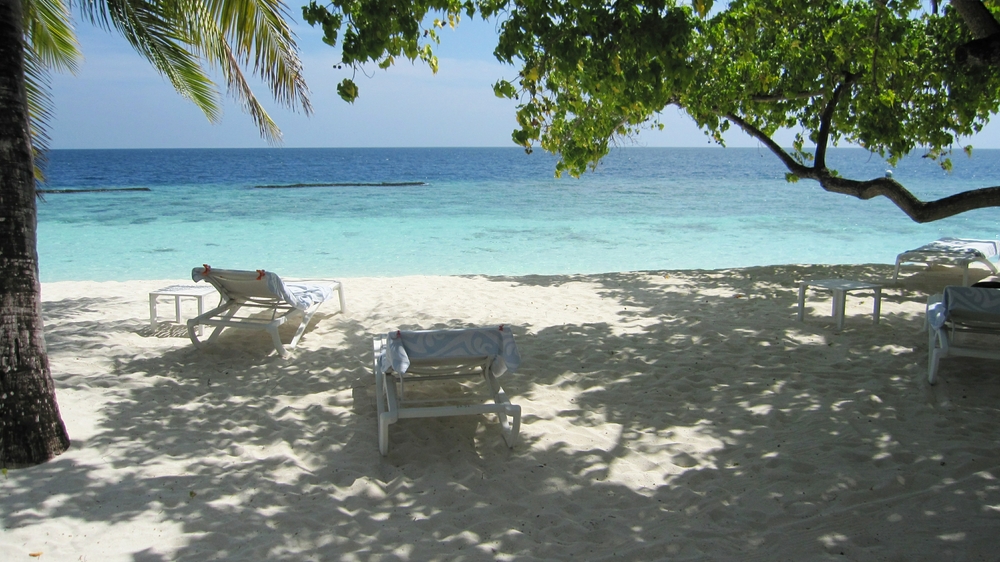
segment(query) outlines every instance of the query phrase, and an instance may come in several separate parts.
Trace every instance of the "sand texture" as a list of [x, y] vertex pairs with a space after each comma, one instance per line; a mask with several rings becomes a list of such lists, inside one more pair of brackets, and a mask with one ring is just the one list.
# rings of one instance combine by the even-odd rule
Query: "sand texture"
[[[319, 311], [295, 352], [287, 360], [274, 355], [267, 334], [229, 330], [211, 348], [195, 349], [177, 324], [148, 325], [148, 291], [183, 280], [51, 283], [43, 285], [46, 336], [59, 403], [73, 442], [71, 449], [45, 465], [10, 472], [0, 482], [0, 560], [84, 561], [327, 560], [997, 560], [1000, 525], [1000, 363], [980, 359], [944, 358], [936, 386], [926, 383], [927, 333], [921, 331], [927, 295], [962, 279], [957, 271], [908, 268], [902, 283], [890, 285], [892, 266], [781, 266], [709, 271], [669, 271], [567, 276], [344, 278], [349, 314], [332, 316], [335, 304]], [[512, 325], [523, 360], [520, 369], [499, 381], [524, 412], [519, 444], [508, 450], [493, 416], [403, 420], [390, 427], [391, 451], [386, 458], [378, 453], [371, 336], [392, 329], [457, 328], [502, 323]], [[871, 292], [850, 293], [845, 328], [837, 332], [828, 291], [808, 291], [804, 323], [796, 321], [798, 282], [828, 277], [884, 282], [881, 322], [873, 326]]]

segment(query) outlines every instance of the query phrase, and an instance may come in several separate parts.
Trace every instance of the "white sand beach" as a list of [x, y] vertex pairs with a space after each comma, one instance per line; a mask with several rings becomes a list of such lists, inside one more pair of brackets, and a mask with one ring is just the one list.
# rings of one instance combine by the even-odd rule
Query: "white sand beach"
[[[973, 560], [996, 559], [1000, 511], [1000, 363], [977, 359], [945, 358], [937, 385], [926, 384], [927, 333], [921, 331], [926, 296], [962, 279], [957, 271], [908, 269], [900, 285], [889, 285], [891, 265], [780, 266], [737, 269], [511, 277], [344, 278], [349, 314], [320, 309], [295, 352], [286, 360], [275, 355], [266, 334], [228, 331], [211, 348], [195, 349], [179, 325], [148, 326], [148, 291], [184, 280], [49, 283], [42, 286], [46, 335], [59, 404], [73, 442], [71, 449], [45, 465], [10, 472], [0, 482], [0, 560], [82, 561], [328, 560]], [[403, 420], [389, 428], [392, 449], [386, 458], [378, 454], [371, 335], [393, 329], [456, 328], [501, 323], [512, 325], [523, 360], [519, 370], [500, 379], [510, 398], [524, 411], [519, 444], [506, 448], [495, 419], [488, 416]], [[871, 292], [850, 293], [844, 331], [836, 331], [829, 292], [809, 291], [804, 323], [796, 319], [799, 280], [841, 278], [884, 282], [881, 322], [873, 326]]]

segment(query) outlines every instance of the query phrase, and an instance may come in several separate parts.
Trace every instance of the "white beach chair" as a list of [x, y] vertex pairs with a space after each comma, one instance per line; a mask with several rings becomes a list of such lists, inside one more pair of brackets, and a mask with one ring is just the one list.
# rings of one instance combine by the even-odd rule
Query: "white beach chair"
[[998, 274], [998, 270], [994, 263], [1000, 255], [1000, 240], [986, 240], [951, 238], [942, 238], [934, 242], [899, 254], [896, 259], [893, 281], [897, 280], [901, 263], [920, 263], [925, 264], [929, 267], [936, 264], [956, 265], [963, 267], [963, 286], [969, 286], [969, 265], [973, 263], [980, 263], [986, 266], [993, 274]]
[[[330, 281], [303, 283], [295, 282], [285, 282], [276, 274], [262, 270], [250, 271], [216, 269], [207, 265], [192, 269], [192, 277], [195, 282], [206, 281], [212, 284], [221, 294], [221, 303], [218, 307], [187, 321], [189, 337], [197, 347], [214, 342], [225, 328], [236, 328], [266, 331], [271, 335], [275, 349], [283, 357], [287, 355], [289, 349], [294, 349], [313, 315], [321, 304], [332, 297], [335, 290], [339, 295], [340, 313], [344, 313], [346, 309], [343, 288], [339, 281]], [[281, 341], [278, 330], [292, 314], [300, 311], [304, 316], [290, 343], [286, 347]], [[271, 317], [237, 316], [237, 312], [243, 307], [269, 312]], [[201, 325], [216, 326], [205, 343], [199, 340], [195, 330]]]
[[928, 380], [931, 385], [935, 383], [941, 358], [951, 356], [965, 356], [1000, 360], [1000, 350], [995, 345], [987, 346], [958, 345], [955, 338], [961, 334], [977, 334], [1000, 335], [1000, 290], [990, 288], [947, 286], [942, 294], [933, 295], [928, 299], [927, 312], [927, 323], [929, 330]]
[[[451, 330], [413, 331], [396, 331], [374, 337], [374, 368], [378, 416], [379, 448], [382, 455], [389, 454], [388, 426], [404, 418], [440, 417], [494, 413], [499, 417], [503, 439], [512, 449], [518, 437], [521, 408], [511, 403], [496, 378], [513, 371], [520, 365], [520, 357], [509, 327]], [[452, 394], [421, 399], [407, 399], [407, 392], [414, 384], [445, 379], [471, 379], [479, 379], [479, 395], [471, 395], [467, 392], [456, 397]]]

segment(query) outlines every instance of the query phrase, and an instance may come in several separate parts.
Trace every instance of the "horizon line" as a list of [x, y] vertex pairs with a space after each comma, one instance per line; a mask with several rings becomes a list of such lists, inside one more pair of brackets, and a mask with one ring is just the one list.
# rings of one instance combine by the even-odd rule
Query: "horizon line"
[[[61, 151], [90, 151], [109, 150], [132, 151], [155, 150], [298, 150], [388, 150], [414, 149], [418, 150], [443, 149], [500, 149], [527, 150], [523, 147], [504, 145], [481, 145], [477, 146], [359, 146], [355, 147], [347, 146], [279, 146], [257, 147], [113, 147], [87, 148], [72, 147], [62, 148], [49, 148], [46, 152]], [[621, 146], [613, 147], [611, 151], [620, 150], [643, 149], [710, 149], [714, 150], [739, 149], [762, 150], [770, 152], [769, 148], [762, 146], [725, 146], [712, 145], [708, 146]], [[862, 147], [854, 146], [830, 147], [828, 150], [857, 150], [867, 152], [872, 152]], [[973, 151], [980, 150], [1000, 150], [1000, 147], [973, 147]], [[551, 154], [540, 148], [534, 148], [532, 152]], [[959, 153], [964, 152], [960, 147], [953, 150]], [[917, 152], [923, 148], [918, 147], [909, 154]], [[791, 147], [782, 147], [791, 152]], [[815, 146], [809, 148], [815, 151]]]

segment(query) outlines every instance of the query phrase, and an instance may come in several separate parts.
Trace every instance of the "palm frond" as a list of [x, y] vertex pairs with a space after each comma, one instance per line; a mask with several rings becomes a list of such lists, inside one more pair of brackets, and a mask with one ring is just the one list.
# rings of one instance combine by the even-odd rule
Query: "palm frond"
[[48, 134], [49, 126], [53, 113], [53, 107], [51, 93], [50, 70], [42, 58], [32, 47], [30, 42], [25, 50], [25, 84], [29, 115], [29, 124], [34, 166], [34, 174], [37, 182], [45, 181], [44, 171], [50, 138]]
[[209, 6], [200, 0], [187, 1], [181, 0], [179, 7], [185, 16], [185, 24], [203, 59], [220, 70], [226, 80], [229, 93], [239, 101], [258, 127], [260, 133], [269, 143], [276, 144], [280, 143], [281, 133], [276, 124], [256, 98], [241, 68], [241, 62], [227, 41], [225, 35], [216, 18], [209, 11]]
[[29, 115], [29, 123], [34, 165], [34, 174], [37, 181], [44, 181], [44, 167], [50, 139], [48, 132], [53, 113], [50, 78], [52, 70], [75, 72], [82, 57], [72, 25], [68, 6], [60, 0], [33, 0], [25, 3], [24, 15], [25, 51], [25, 84]]
[[34, 51], [37, 63], [46, 68], [75, 73], [82, 58], [73, 28], [68, 6], [60, 0], [32, 0], [25, 3], [25, 31], [30, 49]]
[[214, 85], [208, 79], [204, 65], [218, 69], [227, 83], [227, 89], [251, 116], [264, 138], [273, 143], [280, 141], [280, 130], [254, 95], [242, 68], [253, 63], [253, 72], [267, 84], [278, 104], [295, 109], [300, 108], [308, 115], [312, 110], [294, 37], [286, 21], [288, 11], [282, 0], [79, 0], [83, 13], [94, 23], [108, 29], [115, 28], [184, 95], [198, 104], [214, 122], [220, 113]]
[[202, 66], [199, 54], [190, 48], [194, 43], [186, 25], [179, 24], [175, 3], [144, 0], [82, 0], [80, 4], [82, 13], [93, 23], [106, 29], [115, 29], [127, 40], [138, 53], [151, 62], [155, 69], [168, 79], [177, 91], [197, 105], [211, 122], [221, 120], [222, 110], [216, 87]]
[[312, 113], [294, 35], [286, 22], [289, 17], [287, 7], [282, 0], [204, 0], [221, 27], [227, 40], [241, 64], [252, 62], [255, 74], [268, 84], [276, 101], [289, 108], [301, 107], [306, 114]]

